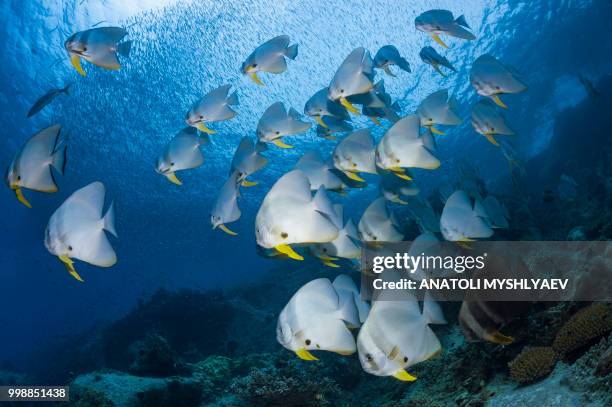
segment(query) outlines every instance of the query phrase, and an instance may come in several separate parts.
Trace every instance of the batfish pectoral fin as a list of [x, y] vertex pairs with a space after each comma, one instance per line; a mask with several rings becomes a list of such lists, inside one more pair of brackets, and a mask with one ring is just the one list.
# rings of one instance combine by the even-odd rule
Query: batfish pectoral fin
[[500, 147], [500, 145], [497, 141], [493, 136], [492, 134], [485, 134], [486, 139], [495, 146]]
[[394, 174], [395, 175], [400, 178], [409, 181], [413, 181], [413, 178], [408, 175], [404, 173], [397, 172], [393, 172]]
[[214, 130], [210, 129], [202, 122], [201, 122], [196, 125], [197, 129], [207, 134], [214, 134], [217, 132]]
[[329, 128], [327, 124], [323, 121], [320, 115], [316, 115], [318, 116], [315, 116], [315, 120], [318, 124], [324, 128]]
[[76, 271], [74, 267], [74, 263], [72, 259], [65, 255], [60, 255], [62, 256], [58, 256], [58, 257], [65, 265], [68, 272], [77, 280], [81, 282], [85, 282], [84, 281]]
[[246, 187], [252, 187], [258, 185], [258, 182], [250, 181], [249, 181], [245, 179], [241, 182], [241, 186]]
[[237, 233], [231, 230], [224, 224], [221, 224], [217, 227], [220, 227], [218, 228], [229, 235], [234, 236], [238, 235], [237, 234]]
[[308, 361], [314, 361], [319, 360], [307, 350], [303, 348], [301, 348], [297, 350], [296, 349], [295, 353], [300, 359]]
[[332, 262], [333, 261], [323, 261], [323, 264], [328, 267], [335, 268], [340, 268], [341, 266], [337, 264]]
[[389, 66], [388, 65], [383, 68], [383, 69], [386, 74], [392, 77], [396, 77], [397, 75], [394, 74], [391, 70]]
[[447, 44], [444, 43], [441, 39], [438, 34], [434, 33], [432, 33], [431, 36], [434, 41], [440, 45], [445, 48], [449, 48]]
[[394, 375], [393, 373], [393, 377], [401, 381], [408, 382], [412, 382], [417, 380], [417, 377], [414, 376], [410, 374], [405, 370], [401, 369], [402, 370], [398, 370]]
[[290, 258], [301, 261], [304, 260], [304, 257], [300, 255], [296, 252], [289, 245], [285, 244], [281, 244], [274, 247], [277, 251], [286, 255]]
[[353, 172], [348, 171], [344, 171], [344, 174], [349, 178], [355, 181], [361, 182], [365, 182], [365, 180], [355, 173]]
[[177, 178], [175, 173], [173, 172], [169, 173], [164, 174], [164, 176], [171, 182], [177, 185], [182, 185], [182, 182]]
[[326, 261], [334, 261], [338, 260], [338, 258], [330, 256], [322, 255], [320, 256], [318, 256], [321, 260]]
[[505, 104], [504, 103], [499, 96], [500, 95], [495, 94], [490, 96], [494, 103], [500, 107], [506, 109], [508, 109], [508, 106]]
[[86, 76], [86, 72], [83, 69], [81, 65], [81, 58], [77, 55], [72, 55], [70, 59], [71, 63], [73, 66], [81, 76], [85, 77]]
[[253, 72], [249, 74], [249, 76], [254, 82], [260, 86], [265, 86], [265, 84], [260, 80], [255, 72]]
[[380, 126], [381, 124], [380, 120], [377, 118], [373, 116], [369, 116], [369, 118], [375, 125]]
[[444, 77], [448, 76], [440, 69], [439, 64], [434, 64], [432, 65], [436, 71]]
[[440, 135], [445, 135], [445, 133], [439, 130], [433, 126], [430, 126], [429, 128], [433, 134]]
[[359, 110], [352, 105], [347, 99], [343, 97], [344, 98], [340, 98], [340, 103], [349, 111], [354, 114], [358, 115], [360, 114]]
[[458, 245], [463, 248], [468, 250], [472, 250], [472, 247], [468, 243], [474, 241], [474, 239], [466, 238], [468, 237], [464, 237], [457, 241], [457, 243]]
[[271, 142], [271, 143], [279, 147], [285, 149], [289, 149], [294, 147], [285, 143], [281, 140], [280, 139], [276, 139], [272, 141]]
[[514, 338], [512, 337], [507, 336], [498, 331], [495, 331], [491, 333], [487, 333], [485, 336], [485, 339], [491, 342], [498, 344], [504, 345], [508, 345], [514, 342]]
[[24, 205], [29, 208], [32, 208], [31, 204], [29, 202], [25, 197], [22, 192], [21, 188], [18, 187], [14, 189], [15, 194], [19, 202], [20, 202]]

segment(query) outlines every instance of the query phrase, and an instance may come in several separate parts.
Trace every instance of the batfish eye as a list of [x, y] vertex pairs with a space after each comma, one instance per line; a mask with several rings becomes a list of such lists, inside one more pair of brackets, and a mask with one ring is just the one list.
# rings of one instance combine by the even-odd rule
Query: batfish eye
[[255, 63], [251, 65], [253, 66], [251, 67], [256, 68], [257, 66], [257, 64]]
[[340, 93], [344, 93], [344, 89], [342, 89], [341, 88]]
[[311, 344], [311, 340], [310, 339], [306, 339], [305, 342], [305, 343], [307, 346]]
[[83, 46], [83, 50], [84, 52], [87, 51], [87, 46]]
[[495, 131], [495, 128], [493, 127], [491, 127], [491, 131]]
[[408, 357], [405, 356], [403, 359], [404, 363], [407, 363], [408, 361]]
[[73, 250], [72, 246], [68, 246], [68, 250], [71, 251]]
[[352, 163], [352, 166], [355, 167], [358, 165], [356, 163]]
[[199, 118], [202, 119], [205, 117], [202, 115], [200, 115]]
[[21, 180], [21, 176], [17, 176], [17, 180], [20, 181]]
[[377, 240], [377, 236], [373, 236], [373, 240]]
[[372, 355], [368, 353], [367, 355], [366, 353], [366, 358], [368, 361], [372, 361]]
[[395, 162], [398, 163], [401, 161], [399, 159], [395, 159]]
[[173, 166], [176, 164], [173, 162], [172, 161], [170, 165]]
[[278, 131], [276, 131], [275, 134], [278, 135], [281, 133]]
[[501, 89], [500, 86], [496, 86], [496, 88], [495, 86], [496, 90], [500, 90]]
[[323, 248], [322, 251], [326, 253], [327, 253], [327, 248]]
[[281, 235], [282, 238], [285, 239], [289, 236], [288, 235], [286, 232], [282, 232]]

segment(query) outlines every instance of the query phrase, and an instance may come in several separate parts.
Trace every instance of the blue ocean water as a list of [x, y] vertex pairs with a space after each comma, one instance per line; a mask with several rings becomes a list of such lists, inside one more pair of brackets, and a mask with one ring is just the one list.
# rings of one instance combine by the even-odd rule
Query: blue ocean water
[[[512, 0], [382, 1], [356, 2], [307, 0], [201, 1], [93, 1], [31, 1], [4, 0], [0, 6], [0, 54], [3, 65], [0, 75], [0, 122], [4, 125], [0, 161], [6, 167], [23, 143], [38, 130], [58, 122], [70, 137], [66, 175], [57, 177], [60, 189], [56, 194], [27, 193], [34, 209], [24, 208], [8, 188], [1, 189], [0, 260], [0, 360], [25, 364], [36, 349], [62, 336], [72, 335], [104, 321], [116, 319], [159, 288], [201, 290], [230, 287], [257, 280], [278, 264], [257, 256], [253, 220], [264, 195], [278, 177], [290, 169], [305, 151], [315, 148], [327, 156], [336, 144], [316, 137], [313, 127], [307, 135], [293, 138], [294, 150], [272, 148], [266, 153], [272, 163], [255, 176], [261, 184], [243, 191], [240, 203], [242, 218], [231, 226], [240, 235], [232, 237], [210, 228], [209, 213], [219, 188], [225, 181], [234, 149], [243, 135], [254, 137], [258, 119], [267, 106], [279, 100], [301, 112], [308, 97], [328, 83], [340, 63], [352, 49], [362, 46], [374, 52], [385, 44], [395, 44], [410, 62], [413, 73], [384, 78], [387, 90], [400, 104], [403, 116], [414, 111], [424, 96], [446, 87], [457, 97], [464, 122], [438, 142], [443, 165], [435, 172], [420, 174], [419, 181], [428, 192], [456, 177], [458, 164], [466, 160], [480, 168], [488, 183], [509, 184], [508, 166], [501, 152], [474, 132], [469, 121], [469, 108], [478, 98], [468, 81], [470, 65], [480, 54], [491, 53], [516, 69], [530, 86], [526, 93], [509, 97], [506, 117], [518, 134], [514, 143], [518, 157], [525, 162], [548, 150], [562, 112], [589, 97], [578, 75], [590, 78], [594, 83], [612, 71], [612, 37], [609, 33], [611, 3], [605, 0]], [[85, 284], [77, 283], [44, 247], [44, 230], [51, 214], [71, 192], [98, 179], [106, 185], [108, 199], [115, 201], [118, 239], [111, 239], [120, 260], [113, 268], [103, 269], [77, 263]], [[176, 187], [154, 171], [155, 159], [165, 144], [184, 124], [185, 112], [203, 93], [225, 83], [234, 85], [240, 97], [237, 118], [220, 125], [211, 145], [204, 147], [205, 165], [182, 174], [183, 186]], [[88, 77], [80, 77], [70, 65], [62, 43], [70, 34], [98, 24], [125, 26], [134, 45], [130, 57], [116, 73], [88, 66]], [[414, 28], [414, 17], [432, 8], [448, 9], [466, 17], [478, 39], [472, 42], [452, 40], [446, 55], [459, 71], [444, 79], [419, 60], [418, 50], [434, 41]], [[258, 87], [238, 71], [242, 61], [259, 44], [283, 33], [299, 44], [299, 56], [282, 75], [262, 75], [266, 87]], [[60, 96], [40, 114], [28, 120], [25, 115], [33, 102], [48, 89], [71, 82], [70, 96]], [[347, 214], [356, 220], [378, 192], [374, 181], [366, 188], [349, 193]], [[357, 118], [355, 127], [370, 126], [369, 121]], [[372, 130], [379, 139], [388, 125]], [[571, 124], [580, 138], [581, 124]]]

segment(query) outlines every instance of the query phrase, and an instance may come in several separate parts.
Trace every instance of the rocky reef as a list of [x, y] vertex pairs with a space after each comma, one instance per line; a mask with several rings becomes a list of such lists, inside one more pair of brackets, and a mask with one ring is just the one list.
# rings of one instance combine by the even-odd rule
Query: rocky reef
[[[410, 369], [419, 379], [413, 383], [403, 383], [392, 378], [371, 376], [363, 371], [356, 356], [347, 357], [319, 353], [320, 360], [315, 362], [302, 361], [274, 341], [275, 318], [287, 298], [274, 298], [279, 282], [296, 287], [315, 276], [306, 266], [300, 273], [282, 280], [279, 273], [286, 276], [287, 270], [275, 270], [265, 284], [222, 294], [212, 293], [163, 292], [142, 303], [123, 319], [103, 328], [97, 338], [100, 343], [87, 349], [102, 351], [101, 364], [90, 371], [67, 379], [71, 387], [71, 406], [194, 406], [387, 406], [510, 406], [521, 405], [564, 406], [568, 404], [602, 406], [612, 404], [612, 335], [607, 327], [608, 304], [535, 304], [530, 311], [505, 327], [504, 331], [517, 338], [513, 344], [505, 346], [484, 342], [467, 343], [457, 323], [458, 303], [443, 304], [450, 324], [435, 328], [443, 344], [443, 353]], [[175, 311], [184, 312], [183, 300], [191, 306], [215, 303], [215, 314], [199, 307], [209, 325], [219, 331], [207, 330], [205, 346], [186, 340], [194, 328], [192, 324], [164, 323], [176, 316]], [[580, 326], [585, 336], [584, 318], [599, 327], [590, 331], [589, 338], [570, 334], [572, 327]], [[555, 344], [568, 335], [576, 342], [565, 351]], [[105, 356], [113, 349], [122, 352], [124, 359]], [[243, 324], [236, 316], [242, 312], [250, 314]], [[148, 318], [148, 324], [134, 322], [139, 318]], [[291, 289], [285, 285], [280, 292], [290, 293]], [[122, 332], [108, 332], [121, 326]], [[166, 331], [171, 325], [174, 332]]]

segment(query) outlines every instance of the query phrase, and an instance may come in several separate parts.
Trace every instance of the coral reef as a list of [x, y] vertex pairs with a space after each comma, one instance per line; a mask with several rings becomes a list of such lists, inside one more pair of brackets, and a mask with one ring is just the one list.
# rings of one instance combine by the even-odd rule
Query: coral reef
[[171, 348], [165, 338], [157, 334], [149, 334], [146, 339], [133, 345], [135, 349], [136, 358], [129, 371], [138, 375], [160, 377], [166, 377], [178, 373], [178, 367], [175, 353]]
[[202, 389], [196, 382], [184, 382], [177, 380], [173, 380], [168, 382], [165, 388], [155, 388], [141, 392], [136, 394], [137, 400], [134, 405], [137, 407], [195, 407], [199, 406], [202, 398]]
[[234, 309], [221, 292], [212, 291], [203, 293], [187, 290], [172, 293], [161, 289], [147, 301], [140, 303], [138, 307], [126, 316], [108, 327], [102, 336], [103, 352], [106, 366], [126, 371], [130, 366], [125, 362], [131, 360], [129, 352], [130, 346], [152, 334], [162, 336], [173, 351], [185, 361], [198, 361], [211, 354], [223, 354], [226, 348], [228, 327], [234, 316]]
[[[187, 377], [158, 378], [140, 377], [118, 372], [96, 372], [78, 376], [71, 384], [71, 388], [78, 388], [81, 395], [91, 391], [93, 395], [100, 393], [117, 407], [152, 406], [176, 406], [185, 405], [194, 406], [199, 404], [201, 391], [197, 380]], [[188, 401], [193, 404], [181, 404]], [[194, 404], [193, 400], [197, 400], [198, 404]]]
[[232, 385], [232, 389], [241, 400], [249, 406], [274, 407], [274, 406], [283, 407], [319, 406], [332, 405], [329, 400], [337, 395], [338, 389], [336, 384], [331, 379], [301, 374], [293, 376], [281, 376], [273, 369], [255, 369], [247, 376], [238, 380]]
[[509, 363], [510, 375], [512, 379], [521, 384], [531, 383], [549, 375], [552, 371], [557, 361], [557, 356], [555, 351], [550, 347], [534, 347], [530, 348], [525, 348], [514, 360]]
[[77, 385], [70, 387], [70, 407], [114, 407], [115, 405], [103, 392], [94, 390], [90, 388], [85, 388]]
[[606, 358], [609, 358], [609, 351], [612, 346], [612, 334], [605, 338], [603, 338], [586, 352], [573, 364], [568, 367], [568, 374], [564, 382], [568, 387], [584, 395], [584, 399], [589, 402], [596, 403], [606, 406], [612, 405], [612, 376], [609, 371], [604, 368]]
[[588, 344], [612, 330], [612, 309], [608, 304], [600, 303], [599, 302], [582, 309], [569, 319], [557, 334], [552, 346], [559, 355], [566, 355]]
[[7, 370], [0, 369], [0, 386], [15, 385], [22, 384], [26, 384], [28, 381], [25, 375]]
[[200, 362], [189, 366], [201, 389], [201, 398], [204, 400], [211, 400], [218, 396], [219, 392], [218, 389], [227, 387], [232, 376], [232, 360], [226, 357], [217, 355], [213, 355]]

